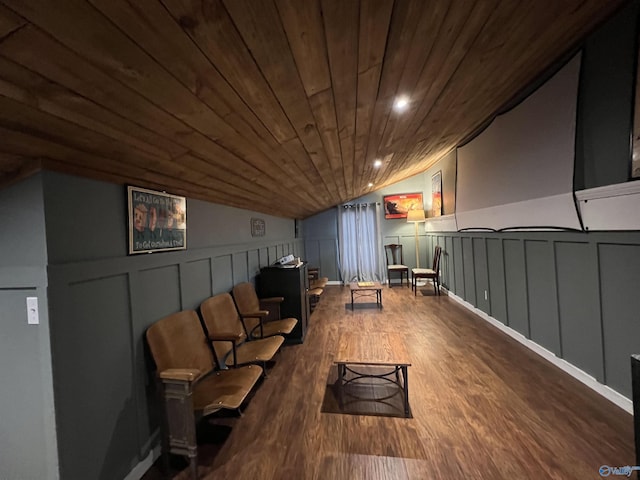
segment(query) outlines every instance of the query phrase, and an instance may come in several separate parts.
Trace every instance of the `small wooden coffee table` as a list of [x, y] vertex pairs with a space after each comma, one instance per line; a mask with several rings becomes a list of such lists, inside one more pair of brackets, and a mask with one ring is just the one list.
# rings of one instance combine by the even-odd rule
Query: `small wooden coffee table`
[[382, 308], [382, 285], [378, 282], [351, 282], [349, 285], [351, 296], [351, 305], [352, 311], [354, 308], [354, 294], [356, 294], [356, 298], [375, 295], [376, 299], [376, 304], [378, 308]]
[[[408, 367], [411, 366], [410, 360], [403, 341], [404, 336], [395, 333], [360, 334], [356, 333], [343, 333], [340, 337], [336, 356], [334, 362], [338, 368], [338, 382], [340, 390], [341, 402], [343, 401], [344, 389], [345, 385], [363, 378], [377, 378], [386, 380], [397, 385], [402, 390], [405, 416], [409, 416], [408, 377]], [[353, 369], [353, 365], [392, 367], [388, 373], [375, 374], [358, 372]], [[346, 380], [347, 370], [355, 376]], [[400, 377], [399, 372], [402, 372], [402, 381]]]

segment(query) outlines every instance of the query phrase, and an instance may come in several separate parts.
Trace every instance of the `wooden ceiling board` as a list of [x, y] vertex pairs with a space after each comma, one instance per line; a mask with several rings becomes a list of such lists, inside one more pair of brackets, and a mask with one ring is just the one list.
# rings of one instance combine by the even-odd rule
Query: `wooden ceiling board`
[[111, 138], [84, 127], [42, 111], [34, 107], [7, 97], [0, 95], [0, 124], [22, 132], [30, 131], [33, 135], [42, 138], [53, 140], [62, 145], [66, 145], [117, 161], [127, 165], [144, 165], [143, 169], [157, 171], [171, 164], [171, 161], [128, 146], [120, 142], [114, 142]]
[[[407, 111], [393, 117], [381, 139], [380, 149], [384, 152], [399, 152], [395, 160], [394, 167], [400, 170], [417, 161], [422, 161], [424, 157], [407, 157], [405, 151], [407, 140], [413, 141], [413, 133], [410, 126], [410, 119], [424, 119], [418, 124], [423, 124], [429, 117], [429, 113], [437, 100], [453, 77], [458, 67], [467, 54], [468, 50], [493, 11], [493, 3], [489, 1], [478, 1], [472, 6], [467, 6], [462, 2], [453, 2], [449, 8], [443, 20], [442, 27], [432, 48], [427, 67], [423, 69], [414, 92], [423, 96], [415, 98], [413, 93]], [[429, 137], [426, 141], [433, 141]]]
[[[289, 218], [303, 218], [425, 170], [479, 128], [621, 6], [624, 0], [527, 0], [144, 0], [0, 0], [0, 186], [43, 167], [118, 183], [130, 183]], [[408, 111], [397, 113], [391, 106], [399, 93], [410, 98]], [[375, 158], [384, 160], [381, 169], [372, 168]]]
[[320, 145], [314, 137], [312, 142], [324, 151], [323, 161], [328, 162], [323, 171], [323, 178], [331, 177], [329, 188], [333, 195], [334, 205], [348, 200], [341, 158], [341, 153], [329, 66], [320, 1], [310, 1], [305, 4], [305, 8], [300, 8], [299, 0], [278, 0], [276, 5], [299, 76], [306, 94], [309, 107], [313, 116], [311, 132], [315, 137], [316, 131], [319, 136]]
[[183, 30], [162, 4], [151, 2], [138, 3], [125, 0], [91, 0], [92, 4], [129, 36], [160, 64], [171, 73], [239, 133], [250, 141], [254, 142], [265, 155], [280, 146], [273, 136], [253, 113], [239, 95], [226, 81], [215, 67], [192, 40]]
[[371, 130], [382, 70], [388, 32], [390, 24], [393, 5], [393, 1], [385, 1], [369, 2], [365, 1], [360, 4], [360, 27], [358, 45], [359, 54], [358, 63], [356, 122], [354, 157], [354, 180], [356, 192], [374, 187], [368, 187], [369, 182], [373, 183], [373, 162], [378, 156], [378, 151], [368, 152], [369, 135]]
[[[27, 26], [0, 44], [0, 55], [5, 57], [46, 78], [111, 111], [119, 114], [166, 138], [172, 139], [186, 148], [206, 155], [210, 151], [211, 143], [203, 136], [194, 132], [183, 123], [120, 83], [113, 80], [86, 60], [62, 46], [32, 26]], [[229, 155], [227, 159], [235, 161], [235, 157]], [[48, 52], [43, 56], [38, 52]]]
[[[192, 93], [156, 63], [134, 43], [120, 32], [95, 9], [80, 0], [67, 0], [71, 7], [72, 17], [67, 11], [45, 8], [46, 0], [29, 2], [29, 9], [20, 3], [18, 12], [61, 41], [69, 48], [95, 63], [102, 70], [110, 76], [134, 89], [141, 95], [210, 140], [237, 157], [236, 165], [244, 165], [245, 171], [253, 171], [251, 180], [264, 186], [274, 170], [267, 159], [208, 107], [197, 99]], [[294, 184], [285, 178], [280, 180], [289, 188], [293, 188]], [[83, 26], [79, 28], [68, 28], [68, 21]], [[274, 175], [271, 179], [273, 191], [277, 190]], [[305, 200], [304, 192], [296, 191], [301, 200]], [[307, 195], [307, 201], [313, 200]]]
[[[470, 5], [465, 5], [461, 2], [452, 2], [444, 17], [436, 39], [430, 50], [429, 61], [425, 68], [421, 71], [417, 82], [411, 90], [410, 102], [406, 112], [391, 117], [381, 138], [379, 148], [383, 152], [393, 152], [399, 147], [399, 143], [405, 138], [411, 138], [409, 126], [412, 119], [426, 118], [433, 105], [451, 79], [460, 63], [468, 51], [469, 45], [477, 36], [480, 30], [493, 10], [489, 2], [483, 1]], [[415, 38], [412, 43], [416, 43], [419, 39]], [[399, 163], [396, 167], [401, 168]]]
[[39, 109], [50, 114], [88, 128], [97, 132], [158, 157], [169, 159], [174, 155], [186, 153], [186, 149], [169, 142], [163, 137], [113, 113], [14, 63], [0, 57], [0, 94], [35, 106]]
[[[384, 56], [380, 82], [368, 139], [367, 152], [374, 159], [381, 156], [386, 156], [388, 152], [380, 152], [378, 147], [390, 116], [397, 114], [392, 109], [395, 97], [406, 93], [398, 91], [399, 83], [406, 65], [410, 50], [408, 47], [412, 41], [423, 10], [424, 3], [419, 0], [409, 0], [395, 3], [387, 36], [386, 49]], [[374, 183], [377, 189], [384, 184], [382, 178], [391, 175], [395, 170], [394, 156], [392, 155], [378, 172]]]
[[[192, 87], [196, 95], [231, 126], [244, 139], [243, 144], [256, 147], [255, 155], [267, 157], [270, 163], [275, 161], [275, 168], [268, 168], [281, 177], [300, 175], [302, 172], [291, 159], [286, 157], [286, 152], [276, 141], [271, 134], [203, 54], [162, 5], [151, 3], [133, 5], [123, 0], [93, 0], [94, 4], [114, 22], [122, 28], [126, 28], [126, 33], [162, 64], [164, 68], [178, 78], [186, 85]], [[252, 158], [243, 151], [237, 155]], [[256, 159], [253, 163], [257, 165], [264, 160]], [[314, 183], [316, 179], [312, 179], [310, 185]], [[292, 189], [293, 184], [287, 186]]]
[[10, 173], [18, 170], [28, 157], [24, 157], [16, 154], [0, 153], [0, 172], [5, 173]]
[[27, 23], [24, 19], [14, 13], [5, 7], [0, 4], [0, 39], [4, 38], [20, 28]]
[[339, 203], [339, 197], [333, 177], [313, 115], [292, 54], [275, 4], [271, 2], [256, 2], [252, 0], [231, 0], [224, 3], [233, 21], [243, 35], [243, 39], [259, 68], [284, 111], [306, 151], [304, 155], [296, 156], [302, 163], [301, 170], [311, 184], [316, 186], [315, 194], [322, 203]]
[[[144, 121], [150, 129], [160, 132], [164, 135], [184, 144], [191, 151], [226, 170], [232, 165], [234, 173], [245, 179], [243, 183], [251, 182], [253, 190], [258, 186], [263, 187], [264, 195], [271, 195], [281, 190], [280, 186], [272, 181], [267, 183], [264, 174], [241, 158], [234, 155], [203, 135], [191, 129], [171, 115], [121, 84], [112, 80], [105, 74], [29, 25], [19, 31], [6, 41], [0, 44], [0, 55], [7, 54], [15, 61], [37, 71], [42, 75], [52, 78], [84, 96], [94, 96], [96, 102], [106, 104], [110, 109], [122, 112], [124, 116]], [[314, 204], [313, 199], [308, 195], [306, 201], [310, 208]], [[38, 55], [37, 51], [46, 51], [50, 54], [45, 56]]]
[[[409, 43], [407, 58], [403, 71], [398, 81], [397, 94], [411, 94], [411, 99], [413, 106], [423, 98], [429, 85], [429, 79], [434, 73], [428, 72], [424, 74], [427, 80], [419, 81], [425, 69], [432, 54], [434, 45], [438, 38], [447, 12], [453, 7], [451, 2], [431, 2], [429, 8], [422, 11], [418, 18], [418, 22], [412, 39]], [[402, 115], [395, 115], [386, 123], [381, 142], [377, 149], [381, 154], [392, 151], [390, 145], [396, 137], [402, 139], [407, 126], [417, 109], [411, 107]], [[378, 173], [377, 181], [380, 181], [384, 170]]]
[[340, 203], [348, 201], [351, 198], [347, 192], [346, 180], [343, 171], [343, 167], [337, 123], [333, 93], [334, 92], [330, 89], [313, 94], [309, 99], [310, 105], [313, 112], [317, 127], [322, 140], [323, 144], [340, 199]]
[[[503, 105], [509, 103], [517, 96], [523, 85], [527, 85], [539, 75], [540, 66], [547, 68], [558, 59], [556, 46], [559, 42], [567, 46], [568, 51], [573, 46], [567, 37], [575, 38], [576, 32], [571, 30], [565, 22], [553, 22], [557, 18], [564, 18], [573, 14], [588, 15], [579, 21], [587, 31], [596, 26], [593, 16], [588, 14], [587, 3], [580, 8], [569, 8], [561, 2], [552, 6], [547, 11], [531, 10], [519, 19], [524, 28], [519, 31], [514, 29], [512, 38], [516, 47], [515, 51], [511, 50], [503, 43], [498, 51], [492, 51], [488, 59], [485, 55], [486, 65], [493, 65], [493, 73], [487, 69], [485, 77], [497, 79], [493, 84], [476, 85], [480, 94], [467, 99], [464, 106], [458, 107], [453, 101], [443, 102], [436, 107], [442, 112], [454, 112], [454, 116], [443, 130], [443, 136], [454, 136], [456, 143], [465, 139], [455, 132], [452, 126], [456, 121], [460, 121], [464, 116], [473, 117], [475, 125], [468, 128], [471, 133], [495, 114], [495, 104], [489, 103], [488, 98], [494, 98]], [[539, 39], [532, 33], [534, 24], [548, 24], [545, 39]], [[471, 89], [457, 82], [450, 87], [452, 92]], [[506, 63], [515, 67], [500, 76], [496, 74]], [[600, 7], [609, 9], [606, 14], [614, 12], [614, 5], [608, 4]], [[528, 55], [517, 54], [519, 44]], [[468, 76], [466, 72], [458, 77], [460, 81]], [[424, 130], [416, 133], [417, 138], [424, 134]], [[495, 27], [499, 28], [500, 24], [496, 23]]]
[[310, 0], [306, 2], [304, 8], [300, 8], [300, 0], [276, 0], [276, 4], [302, 82], [304, 86], [307, 98], [331, 88], [331, 82], [321, 9], [319, 0]]
[[163, 3], [176, 20], [228, 82], [238, 93], [280, 143], [295, 137], [295, 133], [287, 118], [254, 61], [221, 1], [215, 0], [163, 0]]
[[[174, 162], [192, 170], [203, 173], [206, 177], [206, 183], [213, 191], [240, 197], [243, 191], [248, 205], [253, 205], [255, 210], [265, 212], [271, 211], [275, 208], [291, 214], [301, 209], [300, 205], [293, 205], [282, 196], [273, 197], [258, 187], [251, 189], [246, 188], [246, 182], [241, 179], [218, 167], [211, 164], [205, 160], [194, 155], [187, 154], [183, 156], [175, 159]], [[305, 212], [312, 212], [313, 208], [307, 206]], [[200, 197], [200, 199], [207, 200], [206, 196]], [[269, 204], [270, 200], [274, 204]]]
[[356, 108], [357, 70], [358, 54], [359, 2], [355, 1], [322, 0], [322, 8], [334, 101], [345, 183], [347, 195], [351, 198], [357, 196], [357, 192], [354, 188], [354, 163]]
[[[283, 144], [297, 136], [273, 93], [245, 45], [223, 4], [218, 1], [171, 1], [165, 0], [164, 4], [186, 32], [196, 43], [229, 83], [245, 100], [249, 107], [272, 132], [278, 141]], [[270, 159], [245, 156], [241, 154], [242, 158], [250, 159], [251, 163], [260, 162], [259, 168], [270, 180], [276, 189], [281, 191], [283, 186], [289, 190], [291, 196], [296, 197], [296, 202], [312, 205], [317, 201], [317, 197], [309, 193], [315, 186], [311, 183], [299, 185], [305, 180], [303, 160], [296, 157], [283, 168], [282, 156], [278, 162], [273, 154]], [[243, 142], [243, 148], [251, 148], [250, 142]]]
[[[485, 95], [495, 95], [495, 85], [500, 82], [504, 75], [499, 75], [503, 62], [515, 62], [516, 58], [509, 58], [509, 50], [505, 48], [505, 38], [511, 39], [509, 44], [515, 45], [519, 42], [523, 41], [520, 27], [532, 13], [529, 3], [519, 4], [515, 2], [500, 3], [471, 47], [468, 59], [459, 65], [456, 75], [446, 87], [449, 93], [446, 99], [440, 98], [432, 108], [433, 118], [440, 118], [444, 115], [454, 116], [450, 123], [463, 121], [471, 118], [470, 124], [479, 126], [478, 122], [486, 121], [486, 115], [476, 113], [469, 105]], [[421, 127], [423, 135], [432, 126], [422, 118], [415, 121], [409, 127], [412, 132], [416, 132]], [[526, 50], [526, 43], [522, 43], [521, 48]], [[456, 141], [462, 140], [462, 138], [455, 137]], [[503, 103], [509, 99], [505, 97]], [[469, 128], [473, 132], [473, 125]], [[464, 95], [459, 94], [464, 91]]]
[[146, 181], [162, 184], [170, 180], [175, 183], [174, 180], [163, 175], [146, 170], [139, 167], [87, 152], [68, 145], [58, 143], [56, 138], [44, 138], [40, 133], [25, 129], [16, 129], [11, 125], [5, 126], [0, 124], [0, 133], [2, 137], [2, 151], [34, 158], [50, 158], [72, 164], [77, 163], [97, 172], [114, 172], [134, 178], [137, 176]]

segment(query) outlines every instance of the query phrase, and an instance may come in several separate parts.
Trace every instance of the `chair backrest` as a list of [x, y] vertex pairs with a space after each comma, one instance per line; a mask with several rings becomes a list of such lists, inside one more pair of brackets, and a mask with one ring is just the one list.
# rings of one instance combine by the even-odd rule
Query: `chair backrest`
[[[233, 300], [229, 293], [223, 293], [209, 298], [202, 302], [200, 306], [200, 311], [206, 335], [220, 334], [236, 336], [239, 337], [237, 343], [242, 343], [246, 338], [246, 332], [243, 325]], [[232, 344], [228, 341], [212, 341], [216, 357], [223, 362], [228, 353], [232, 350]]]
[[403, 257], [403, 249], [401, 244], [388, 244], [384, 246], [385, 250], [387, 265], [400, 265], [404, 264]]
[[[234, 300], [240, 315], [244, 315], [256, 312], [260, 310], [260, 301], [255, 290], [254, 285], [248, 282], [244, 282], [234, 286], [232, 292]], [[259, 318], [246, 318], [242, 319], [246, 329], [250, 332], [259, 325], [260, 321]]]
[[437, 245], [435, 248], [433, 262], [432, 268], [437, 275], [439, 272], [439, 266], [442, 250], [441, 246]]
[[254, 287], [250, 282], [244, 282], [234, 286], [232, 291], [233, 297], [240, 313], [243, 314], [249, 312], [254, 312], [260, 310], [260, 302]]
[[173, 368], [182, 368], [197, 369], [201, 371], [203, 375], [214, 369], [215, 364], [208, 343], [196, 312], [192, 310], [186, 310], [171, 315], [160, 320], [149, 327], [146, 332], [147, 341], [158, 371], [162, 371]]

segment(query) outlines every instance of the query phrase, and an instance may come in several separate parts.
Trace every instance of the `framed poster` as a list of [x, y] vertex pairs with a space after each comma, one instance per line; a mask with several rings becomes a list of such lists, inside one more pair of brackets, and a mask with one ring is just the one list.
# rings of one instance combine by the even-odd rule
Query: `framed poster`
[[383, 197], [383, 200], [385, 212], [385, 219], [406, 218], [409, 210], [414, 210], [423, 209], [423, 193], [409, 193], [407, 194], [402, 194], [388, 195]]
[[128, 210], [129, 254], [146, 253], [165, 251], [182, 250], [186, 249], [186, 198], [165, 193], [132, 186], [127, 186]]
[[437, 217], [442, 216], [442, 172], [438, 170], [432, 177], [432, 206], [431, 217]]
[[266, 225], [264, 220], [259, 218], [251, 218], [251, 235], [254, 237], [260, 237], [265, 235], [266, 231]]

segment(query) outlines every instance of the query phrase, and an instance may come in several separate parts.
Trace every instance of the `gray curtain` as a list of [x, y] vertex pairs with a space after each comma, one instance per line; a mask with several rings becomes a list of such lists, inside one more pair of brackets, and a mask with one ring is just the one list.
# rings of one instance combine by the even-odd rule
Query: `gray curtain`
[[381, 213], [379, 204], [374, 203], [370, 204], [344, 205], [338, 207], [338, 224], [339, 258], [341, 277], [344, 284], [355, 281], [373, 281], [384, 282], [386, 278], [386, 270], [383, 258], [380, 218]]

